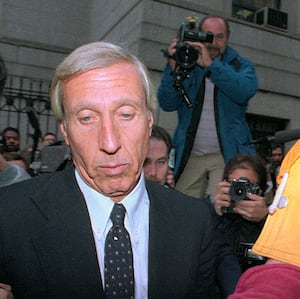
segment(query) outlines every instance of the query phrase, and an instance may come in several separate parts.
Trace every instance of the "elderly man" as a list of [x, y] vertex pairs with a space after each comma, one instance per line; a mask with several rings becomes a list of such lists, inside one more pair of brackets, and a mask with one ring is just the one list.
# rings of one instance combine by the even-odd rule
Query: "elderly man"
[[70, 146], [74, 165], [63, 171], [38, 177], [14, 187], [2, 188], [0, 195], [0, 281], [11, 286], [13, 294], [18, 298], [214, 298], [214, 246], [211, 221], [207, 207], [200, 201], [159, 185], [145, 181], [142, 171], [148, 148], [148, 142], [153, 122], [151, 103], [154, 97], [145, 67], [133, 56], [122, 48], [108, 43], [97, 42], [80, 47], [66, 57], [56, 70], [51, 89], [52, 108], [60, 123], [60, 127], [66, 143]]

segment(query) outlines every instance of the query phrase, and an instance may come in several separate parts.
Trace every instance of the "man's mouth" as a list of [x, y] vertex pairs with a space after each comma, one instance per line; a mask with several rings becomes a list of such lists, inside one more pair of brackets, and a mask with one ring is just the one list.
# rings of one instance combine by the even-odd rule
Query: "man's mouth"
[[119, 175], [124, 172], [127, 166], [126, 164], [118, 164], [114, 165], [102, 165], [97, 168], [100, 169], [101, 172], [109, 176], [114, 176]]
[[215, 57], [220, 55], [220, 49], [215, 47], [209, 46], [207, 46], [207, 48], [210, 53], [213, 57]]

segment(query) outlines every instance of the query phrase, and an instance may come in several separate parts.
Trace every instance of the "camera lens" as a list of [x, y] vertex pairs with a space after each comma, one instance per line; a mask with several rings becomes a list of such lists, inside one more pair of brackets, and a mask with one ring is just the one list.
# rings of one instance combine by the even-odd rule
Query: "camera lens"
[[238, 189], [234, 190], [235, 191], [235, 195], [238, 196], [240, 196], [244, 194], [244, 192], [243, 188], [236, 188]]
[[243, 200], [246, 199], [247, 195], [247, 190], [245, 184], [246, 183], [240, 182], [234, 182], [230, 187], [229, 192], [230, 198], [235, 201]]
[[179, 66], [183, 68], [188, 69], [193, 67], [196, 65], [198, 57], [198, 51], [193, 47], [185, 43], [184, 44], [178, 47], [177, 48], [175, 55], [176, 55], [176, 60]]

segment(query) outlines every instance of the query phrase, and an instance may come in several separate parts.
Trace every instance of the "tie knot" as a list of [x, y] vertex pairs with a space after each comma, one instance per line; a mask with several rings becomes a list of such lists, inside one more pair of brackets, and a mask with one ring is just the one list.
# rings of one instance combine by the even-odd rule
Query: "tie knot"
[[126, 211], [125, 207], [121, 204], [114, 204], [114, 206], [110, 215], [110, 218], [113, 223], [114, 226], [124, 226], [124, 220], [126, 212]]

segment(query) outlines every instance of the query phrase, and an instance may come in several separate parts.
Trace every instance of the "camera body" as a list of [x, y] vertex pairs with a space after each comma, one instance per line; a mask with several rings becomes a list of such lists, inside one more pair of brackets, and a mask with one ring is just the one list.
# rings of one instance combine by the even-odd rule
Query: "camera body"
[[243, 200], [247, 200], [247, 193], [254, 194], [259, 194], [259, 186], [256, 184], [251, 184], [247, 178], [241, 178], [232, 182], [229, 189], [229, 193], [231, 200], [236, 201]]
[[231, 205], [228, 207], [222, 207], [222, 209], [221, 209], [223, 213], [233, 213], [233, 209], [235, 206], [235, 202], [237, 201], [244, 200], [248, 200], [247, 196], [248, 192], [250, 194], [259, 194], [260, 190], [259, 185], [250, 183], [248, 179], [246, 178], [241, 178], [237, 180], [234, 180], [231, 184], [229, 188], [229, 194], [231, 201]]
[[183, 43], [188, 41], [195, 42], [207, 42], [211, 43], [213, 40], [213, 33], [208, 31], [209, 32], [200, 32], [196, 29], [193, 26], [191, 29], [191, 22], [188, 22], [188, 26], [184, 23], [181, 28], [180, 31], [180, 37], [179, 41], [183, 42]]
[[212, 32], [199, 32], [196, 25], [196, 18], [190, 16], [181, 26], [179, 31], [178, 38], [178, 42], [176, 46], [176, 51], [174, 57], [177, 63], [180, 67], [184, 69], [188, 69], [192, 68], [196, 65], [198, 57], [198, 50], [193, 47], [187, 43], [185, 43], [189, 41], [194, 42], [207, 42], [212, 43], [214, 36]]

